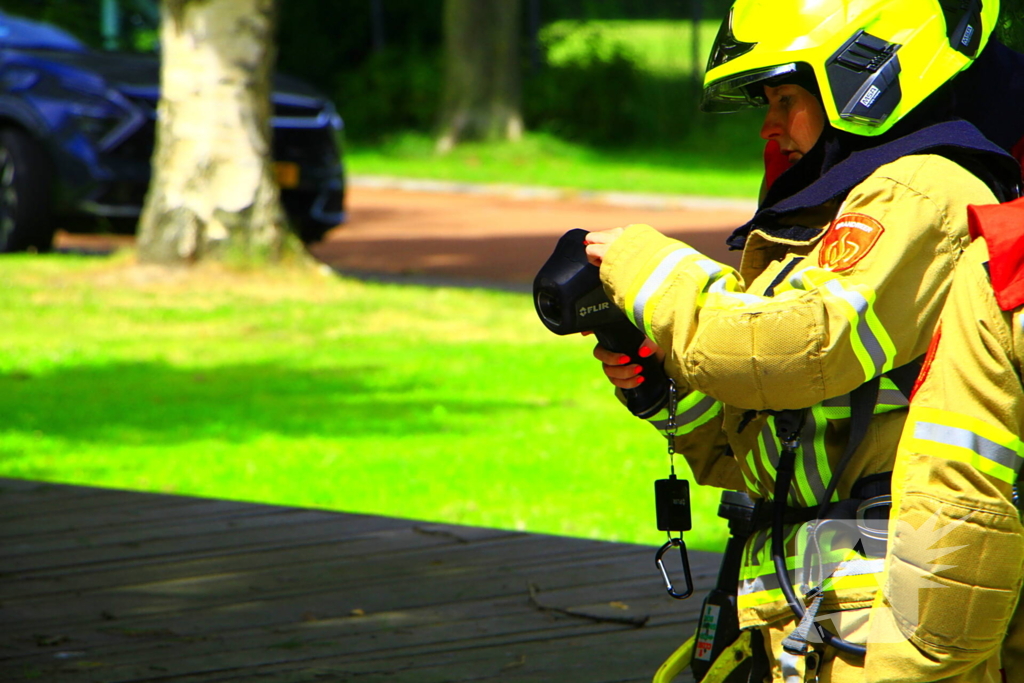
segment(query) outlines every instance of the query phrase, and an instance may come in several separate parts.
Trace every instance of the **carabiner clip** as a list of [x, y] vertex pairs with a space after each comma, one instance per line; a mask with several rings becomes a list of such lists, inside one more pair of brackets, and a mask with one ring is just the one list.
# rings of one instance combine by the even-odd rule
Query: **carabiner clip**
[[[681, 537], [679, 538], [670, 538], [658, 551], [656, 555], [656, 564], [662, 575], [668, 594], [675, 599], [685, 599], [691, 596], [694, 590], [688, 561], [688, 557], [685, 545]], [[666, 570], [662, 559], [668, 550], [675, 546], [679, 547], [684, 573], [686, 588], [686, 592], [681, 594], [676, 592]]]

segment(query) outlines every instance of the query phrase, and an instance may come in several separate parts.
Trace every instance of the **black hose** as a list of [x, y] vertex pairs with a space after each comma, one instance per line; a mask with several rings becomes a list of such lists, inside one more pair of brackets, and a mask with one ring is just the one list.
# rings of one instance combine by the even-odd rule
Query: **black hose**
[[[774, 491], [774, 508], [771, 549], [777, 579], [789, 606], [799, 620], [803, 618], [805, 613], [803, 604], [797, 597], [790, 582], [785, 557], [785, 524], [784, 517], [791, 481], [794, 474], [796, 453], [790, 448], [783, 448], [777, 469]], [[864, 657], [866, 653], [866, 647], [846, 641], [816, 623], [815, 628], [826, 644], [853, 656]]]

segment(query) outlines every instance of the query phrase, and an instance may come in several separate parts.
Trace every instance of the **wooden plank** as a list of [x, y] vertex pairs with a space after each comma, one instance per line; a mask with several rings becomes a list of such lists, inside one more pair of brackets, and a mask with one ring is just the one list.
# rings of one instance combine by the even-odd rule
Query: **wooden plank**
[[[0, 574], [0, 600], [12, 601], [47, 594], [58, 595], [72, 593], [79, 595], [89, 592], [153, 585], [165, 581], [186, 581], [231, 574], [282, 570], [289, 567], [300, 569], [315, 566], [333, 574], [356, 571], [345, 566], [365, 564], [368, 558], [374, 561], [365, 571], [379, 575], [381, 571], [401, 574], [405, 569], [396, 568], [398, 555], [412, 563], [436, 546], [450, 547], [452, 552], [461, 553], [466, 537], [477, 535], [486, 546], [481, 549], [488, 552], [504, 539], [532, 545], [525, 534], [486, 529], [463, 529], [461, 537], [437, 533], [428, 525], [396, 530], [388, 529], [346, 537], [333, 534], [329, 523], [326, 537], [269, 542], [255, 547], [225, 548], [152, 557], [132, 558], [86, 566], [55, 567], [23, 573]], [[500, 562], [500, 558], [480, 557], [477, 561]], [[557, 541], [547, 540], [544, 548], [558, 545]], [[346, 520], [340, 519], [341, 526], [346, 527]]]
[[[331, 605], [335, 596], [328, 594], [317, 595], [308, 612], [299, 616], [287, 603], [279, 605], [274, 601], [262, 600], [255, 604], [229, 606], [230, 614], [203, 613], [178, 615], [178, 619], [167, 619], [165, 615], [154, 615], [149, 619], [112, 620], [101, 631], [108, 641], [122, 632], [128, 639], [138, 641], [138, 634], [152, 634], [154, 647], [162, 647], [169, 641], [203, 641], [215, 637], [214, 650], [235, 649], [230, 644], [236, 640], [258, 649], [280, 647], [285, 643], [296, 649], [303, 647], [304, 640], [294, 634], [307, 632], [311, 620], [315, 629], [314, 645], [326, 637], [351, 636], [351, 652], [362, 653], [371, 651], [380, 631], [392, 627], [396, 621], [405, 629], [416, 629], [416, 638], [421, 638], [433, 628], [442, 643], [452, 638], [458, 622], [473, 619], [475, 615], [500, 614], [503, 619], [526, 613], [527, 621], [536, 620], [536, 609], [527, 601], [528, 591], [524, 581], [517, 587], [513, 585], [512, 597], [495, 600], [488, 598], [416, 608], [407, 600], [397, 600], [397, 608], [389, 612], [370, 611], [366, 617], [353, 619], [344, 611], [365, 602], [346, 602], [341, 611], [347, 616], [315, 619], [317, 605]], [[574, 607], [579, 611], [599, 613], [601, 605], [587, 605], [603, 594], [608, 601], [643, 607], [652, 613], [657, 610], [669, 619], [694, 618], [698, 603], [678, 603], [663, 595], [650, 575], [644, 575], [641, 581], [609, 581], [604, 588], [594, 585], [574, 585], [560, 591], [545, 591], [540, 595], [545, 604]], [[96, 644], [96, 639], [77, 631], [59, 631], [78, 650]], [[251, 628], [238, 630], [241, 623], [254, 627], [261, 618], [268, 621], [262, 626], [271, 630], [274, 635], [266, 636]], [[350, 646], [335, 642], [335, 651], [350, 651]], [[553, 575], [545, 574], [540, 577], [546, 582], [553, 582]], [[423, 592], [434, 593], [431, 585], [424, 585]], [[483, 630], [478, 626], [471, 626], [471, 632], [478, 633]], [[58, 635], [50, 635], [51, 640], [63, 640]], [[202, 630], [195, 630], [195, 624], [203, 624]], [[709, 580], [703, 588], [711, 587], [713, 581]], [[153, 659], [146, 653], [143, 662]], [[35, 633], [42, 630], [33, 626]]]
[[[130, 526], [146, 526], [163, 521], [213, 515], [241, 513], [248, 514], [267, 514], [265, 509], [246, 507], [242, 504], [225, 501], [211, 501], [196, 499], [184, 504], [169, 500], [157, 501], [152, 504], [127, 507], [120, 507], [108, 504], [98, 504], [95, 509], [83, 510], [51, 510], [46, 513], [35, 516], [31, 514], [13, 519], [7, 519], [0, 522], [0, 539], [5, 541], [48, 534], [72, 535], [105, 528], [122, 528]], [[120, 500], [119, 496], [111, 500]]]
[[[150, 574], [115, 569], [103, 577], [105, 585], [89, 590], [70, 576], [66, 584], [59, 581], [45, 594], [32, 590], [32, 581], [0, 583], [0, 626], [13, 617], [31, 621], [67, 620], [66, 608], [69, 597], [94, 612], [128, 616], [187, 609], [261, 597], [299, 599], [312, 589], [315, 594], [361, 590], [388, 601], [418, 594], [418, 585], [430, 582], [440, 584], [431, 599], [443, 600], [487, 590], [491, 594], [512, 583], [518, 591], [523, 582], [519, 577], [532, 569], [559, 570], [564, 584], [579, 580], [580, 575], [598, 570], [602, 554], [629, 552], [600, 545], [588, 551], [568, 552], [557, 539], [527, 537], [508, 550], [509, 543], [482, 542], [478, 545], [446, 544], [436, 537], [388, 532], [370, 555], [354, 555], [328, 560], [322, 551], [306, 555], [307, 548], [292, 549], [299, 555], [276, 553], [272, 559], [253, 552], [229, 562], [203, 561], [202, 571], [182, 570], [182, 565], [199, 563], [173, 563], [152, 567], [161, 574], [155, 581]], [[402, 564], [395, 561], [393, 548], [407, 548]], [[248, 559], [274, 563], [254, 570], [247, 565]], [[477, 553], [479, 546], [486, 546], [491, 552]]]
[[[0, 480], [0, 524], [8, 525], [17, 520], [26, 520], [39, 517], [68, 517], [67, 512], [93, 510], [111, 506], [124, 501], [126, 493], [136, 493], [110, 488], [86, 488], [81, 494], [75, 491], [76, 487], [60, 484], [44, 484], [31, 493], [12, 493], [1, 483], [8, 480]], [[147, 493], [141, 497], [133, 499], [132, 509], [163, 508], [194, 505], [198, 502], [218, 503], [222, 506], [253, 507], [247, 503], [223, 500], [207, 499], [168, 493]], [[59, 507], [52, 504], [55, 499], [60, 501]]]
[[81, 486], [4, 477], [0, 477], [0, 494], [7, 504], [32, 503], [41, 498], [49, 498], [63, 502], [70, 502], [77, 498], [92, 496], [110, 490], [96, 487]]
[[[56, 591], [77, 591], [99, 590], [112, 586], [124, 586], [148, 583], [223, 573], [226, 567], [238, 568], [246, 572], [319, 563], [331, 570], [346, 565], [356, 565], [346, 572], [362, 571], [377, 577], [382, 572], [405, 572], [401, 565], [419, 562], [437, 546], [445, 546], [453, 557], [465, 554], [478, 555], [472, 562], [490, 565], [505, 562], [522, 563], [536, 560], [537, 555], [565, 556], [577, 551], [589, 553], [626, 552], [621, 545], [585, 541], [568, 545], [564, 539], [488, 529], [462, 528], [457, 533], [440, 530], [434, 525], [417, 525], [401, 529], [386, 529], [347, 535], [347, 520], [340, 516], [314, 526], [308, 537], [273, 540], [258, 546], [226, 547], [205, 551], [124, 559], [84, 566], [38, 568], [30, 572], [5, 574], [0, 585], [0, 596], [23, 593], [31, 586], [53, 585]], [[340, 532], [334, 528], [335, 521], [341, 528]]]
[[[94, 673], [102, 673], [102, 679], [108, 683], [143, 680], [156, 663], [164, 676], [175, 677], [198, 673], [274, 669], [321, 669], [342, 666], [346, 674], [358, 675], [372, 672], [386, 662], [400, 669], [414, 668], [419, 663], [472, 661], [472, 654], [485, 649], [533, 648], [569, 638], [610, 633], [634, 643], [645, 638], [652, 629], [635, 629], [614, 625], [589, 623], [564, 617], [530, 614], [511, 615], [497, 611], [493, 617], [464, 622], [441, 623], [428, 628], [414, 629], [394, 619], [391, 631], [339, 639], [312, 627], [305, 639], [284, 633], [267, 634], [261, 638], [228, 640], [215, 639], [205, 640], [165, 637], [164, 648], [111, 657], [111, 652], [98, 649], [84, 652], [80, 660]], [[665, 657], [694, 627], [695, 619], [685, 624], [677, 623], [675, 628], [658, 630], [656, 654], [649, 661]]]
[[[179, 557], [210, 551], [238, 550], [288, 542], [295, 544], [312, 541], [330, 543], [351, 534], [354, 525], [352, 520], [314, 511], [288, 510], [278, 511], [271, 509], [258, 514], [244, 511], [232, 514], [212, 515], [200, 521], [173, 519], [139, 529], [118, 528], [95, 530], [73, 536], [47, 537], [41, 541], [25, 539], [17, 543], [8, 542], [0, 553], [4, 573], [21, 574], [31, 571], [50, 571], [73, 567], [81, 569], [105, 563], [123, 563], [127, 561], [156, 559], [169, 556]], [[390, 520], [382, 520], [380, 527], [391, 530], [394, 526]], [[360, 528], [370, 530], [376, 528], [369, 519]]]
[[[327, 657], [295, 667], [287, 665], [260, 668], [245, 672], [247, 680], [275, 683], [357, 680], [361, 683], [465, 683], [481, 681], [523, 682], [546, 681], [586, 681], [590, 683], [649, 683], [658, 666], [688, 635], [689, 631], [672, 625], [631, 631], [609, 631], [519, 642], [465, 650], [458, 650], [427, 657], [385, 657], [357, 662]], [[238, 674], [232, 673], [227, 676], [215, 675], [191, 676], [181, 679], [181, 683], [225, 683]], [[674, 683], [693, 683], [692, 675], [687, 671], [676, 678]]]
[[[36, 495], [22, 482], [5, 492], [0, 480], [0, 506], [18, 496], [49, 496], [46, 532], [0, 549], [0, 574], [0, 681], [24, 679], [123, 683], [147, 681], [392, 681], [508, 681], [565, 680], [583, 683], [619, 683], [648, 680], [656, 667], [693, 629], [701, 597], [681, 603], [665, 596], [648, 547], [324, 512], [186, 499], [170, 503], [171, 520], [147, 513], [140, 519], [117, 514], [139, 502], [139, 509], [159, 510], [164, 501], [133, 493], [83, 493], [71, 486], [63, 490], [76, 502], [64, 518], [57, 514], [60, 489]], [[719, 556], [692, 552], [691, 559], [699, 592], [713, 585]], [[625, 615], [649, 618], [641, 629], [608, 619]]]

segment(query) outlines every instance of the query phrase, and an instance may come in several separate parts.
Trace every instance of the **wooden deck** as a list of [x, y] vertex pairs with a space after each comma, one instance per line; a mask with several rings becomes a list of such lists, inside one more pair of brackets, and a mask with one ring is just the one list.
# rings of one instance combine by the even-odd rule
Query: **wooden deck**
[[[179, 682], [250, 681], [273, 683], [327, 682], [556, 681], [588, 683], [648, 681], [659, 664], [693, 629], [701, 594], [681, 603], [666, 596], [647, 547], [361, 515], [0, 479], [0, 681], [88, 682], [171, 681]], [[717, 570], [717, 554], [690, 553], [698, 588], [707, 591]]]

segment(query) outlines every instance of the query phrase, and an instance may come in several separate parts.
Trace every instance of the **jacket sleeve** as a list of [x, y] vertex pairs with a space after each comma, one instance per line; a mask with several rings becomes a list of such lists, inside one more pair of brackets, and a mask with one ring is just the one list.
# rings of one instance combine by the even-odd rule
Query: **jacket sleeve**
[[998, 664], [997, 654], [1016, 607], [1024, 575], [1024, 530], [1011, 493], [1024, 456], [1020, 437], [1024, 423], [1024, 396], [1012, 334], [1012, 317], [998, 308], [986, 273], [984, 241], [974, 243], [961, 262], [906, 423], [893, 476], [894, 505], [891, 518], [886, 580], [871, 615], [871, 629], [865, 673], [868, 681], [936, 680], [959, 675], [958, 680], [984, 680]]
[[729, 453], [727, 440], [723, 427], [723, 403], [697, 391], [680, 391], [674, 424], [670, 426], [668, 410], [664, 409], [648, 421], [663, 435], [667, 436], [670, 429], [675, 435], [673, 442], [674, 450], [684, 456], [691, 470], [694, 480], [699, 484], [734, 490], [744, 489], [744, 480], [740, 469]]
[[[713, 261], [683, 243], [665, 237], [647, 226], [631, 225], [608, 250], [600, 273], [616, 305], [667, 352], [666, 370], [686, 387], [738, 408], [758, 410], [804, 408], [851, 391], [865, 381], [925, 353], [955, 263], [967, 241], [966, 203], [993, 202], [991, 192], [974, 176], [946, 159], [924, 155], [905, 158], [886, 166], [852, 190], [824, 238], [774, 290], [773, 296], [765, 296], [766, 282], [750, 289], [734, 269]], [[865, 236], [853, 228], [874, 227], [874, 232]]]

